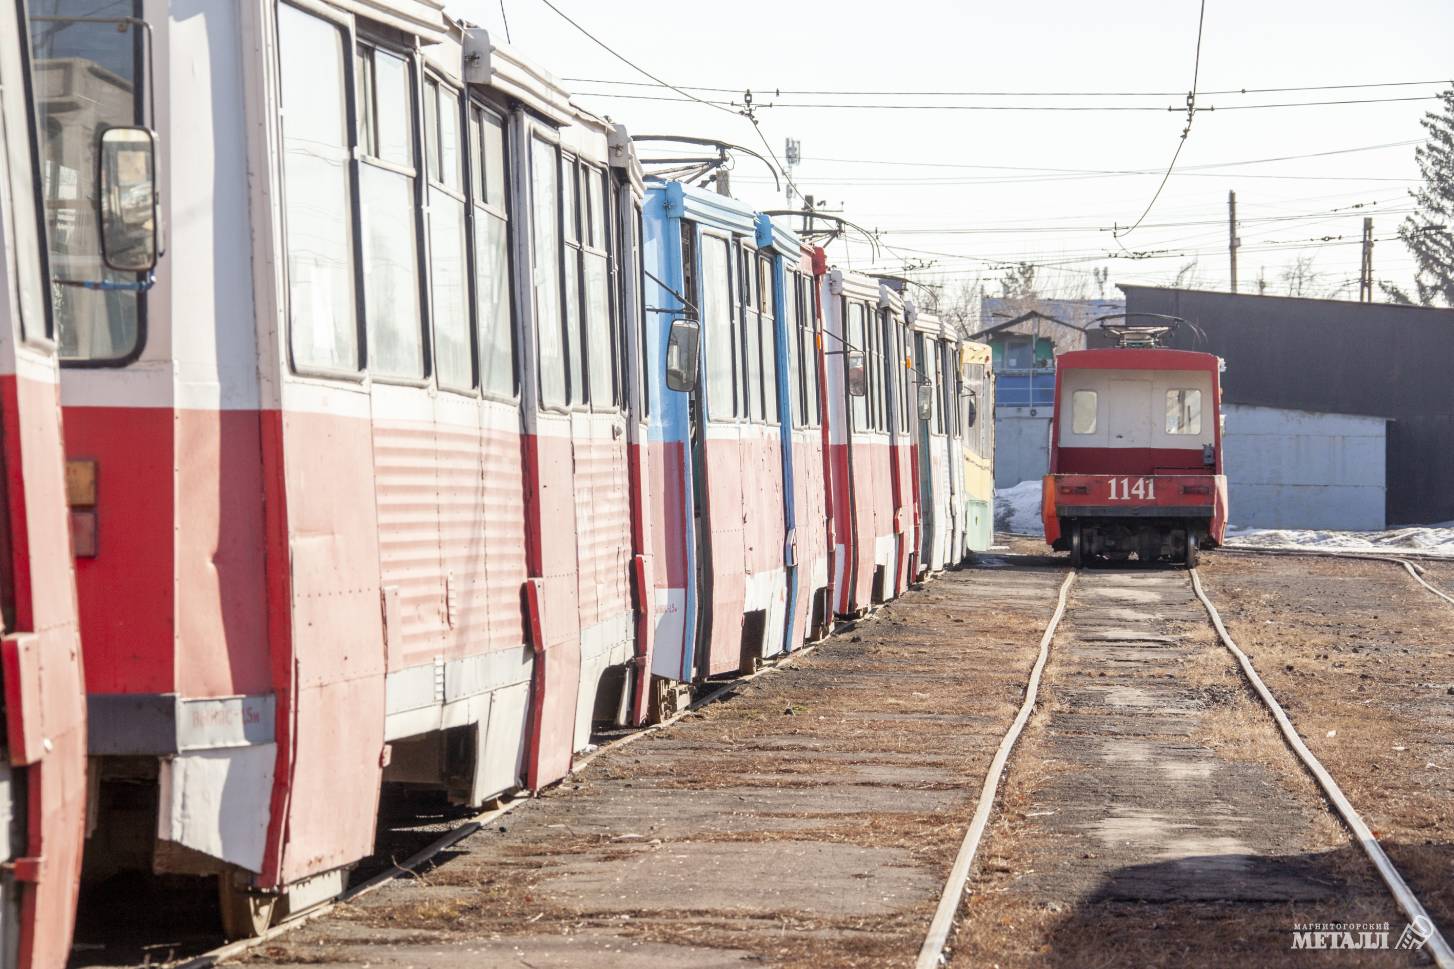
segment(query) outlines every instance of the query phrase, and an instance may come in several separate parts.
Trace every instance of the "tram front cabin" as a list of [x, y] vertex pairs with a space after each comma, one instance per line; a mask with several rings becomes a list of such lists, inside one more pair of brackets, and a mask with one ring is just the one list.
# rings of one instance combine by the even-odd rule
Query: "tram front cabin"
[[1092, 556], [1121, 562], [1134, 554], [1141, 561], [1170, 560], [1194, 564], [1198, 549], [1220, 545], [1226, 529], [1227, 487], [1223, 467], [1219, 378], [1221, 360], [1212, 354], [1152, 347], [1095, 349], [1069, 352], [1057, 357], [1056, 387], [1051, 433], [1050, 472], [1043, 481], [1042, 510], [1046, 541], [1055, 549], [1069, 551], [1075, 565]]

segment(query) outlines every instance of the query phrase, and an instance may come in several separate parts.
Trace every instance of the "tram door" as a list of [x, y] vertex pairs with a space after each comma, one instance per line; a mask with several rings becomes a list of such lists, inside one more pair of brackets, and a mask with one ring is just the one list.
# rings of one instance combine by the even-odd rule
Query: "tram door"
[[1145, 447], [1151, 444], [1151, 384], [1149, 380], [1135, 379], [1115, 379], [1110, 382], [1108, 390], [1108, 426], [1110, 447]]
[[[711, 549], [708, 532], [706, 482], [705, 478], [704, 399], [707, 378], [704, 371], [688, 398], [690, 480], [692, 491], [691, 543], [695, 549], [693, 585], [696, 591], [695, 628], [688, 631], [695, 637], [689, 647], [692, 659], [688, 675], [693, 678], [706, 669], [701, 654], [710, 629], [710, 604], [712, 593]], [[683, 221], [681, 234], [682, 248], [683, 291], [690, 305], [702, 308], [703, 294], [698, 267], [700, 250], [696, 225]], [[704, 311], [698, 309], [699, 318]]]
[[741, 633], [746, 592], [743, 476], [740, 416], [746, 409], [741, 398], [738, 301], [734, 289], [733, 243], [729, 238], [703, 232], [697, 241], [699, 274], [692, 296], [702, 312], [704, 378], [692, 394], [692, 446], [695, 520], [697, 532], [698, 598], [695, 674], [699, 677], [734, 671], [741, 663]]
[[[916, 417], [914, 421], [919, 450], [918, 473], [919, 493], [921, 497], [921, 529], [919, 537], [920, 563], [932, 566], [934, 562], [933, 538], [940, 526], [936, 515], [937, 503], [934, 499], [934, 452], [932, 448], [931, 426], [933, 415], [919, 415], [915, 406]], [[914, 333], [913, 359], [918, 363], [920, 380], [932, 383], [937, 375], [937, 363], [933, 349], [934, 342], [921, 333]], [[936, 408], [938, 403], [936, 386]]]

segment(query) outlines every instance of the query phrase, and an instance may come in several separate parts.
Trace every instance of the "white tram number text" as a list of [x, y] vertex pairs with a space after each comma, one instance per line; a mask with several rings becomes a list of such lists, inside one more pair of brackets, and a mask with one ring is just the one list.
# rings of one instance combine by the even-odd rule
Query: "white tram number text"
[[1155, 500], [1154, 478], [1139, 478], [1135, 479], [1123, 478], [1118, 479], [1113, 477], [1110, 481], [1110, 500], [1114, 501], [1119, 500], [1128, 501], [1133, 498], [1143, 500]]

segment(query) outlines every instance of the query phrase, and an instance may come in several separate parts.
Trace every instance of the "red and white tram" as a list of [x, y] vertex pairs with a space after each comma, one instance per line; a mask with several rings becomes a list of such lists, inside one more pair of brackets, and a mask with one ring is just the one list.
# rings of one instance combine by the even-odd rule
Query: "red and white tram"
[[826, 262], [820, 249], [800, 246], [797, 259], [781, 258], [787, 366], [791, 420], [792, 480], [795, 529], [789, 540], [797, 575], [796, 596], [787, 645], [790, 650], [827, 634], [833, 627], [833, 600], [834, 496], [831, 491], [830, 425], [826, 386], [823, 377], [828, 358], [824, 354], [823, 324], [818, 279], [826, 272]]
[[1195, 565], [1198, 550], [1222, 543], [1226, 529], [1227, 485], [1223, 469], [1220, 399], [1220, 359], [1213, 354], [1161, 348], [1156, 342], [1169, 327], [1159, 324], [1106, 326], [1121, 337], [1121, 347], [1067, 352], [1058, 356], [1049, 473], [1044, 479], [1042, 513], [1046, 540], [1053, 548], [1069, 551], [1074, 566], [1093, 556], [1121, 562], [1134, 553], [1140, 561], [1173, 560]]
[[[0, 862], [0, 966], [58, 969], [67, 963], [74, 922], [86, 809], [86, 724], [75, 583], [68, 532], [66, 495], [83, 500], [92, 495], [96, 480], [69, 476], [64, 466], [51, 274], [67, 280], [66, 292], [101, 280], [98, 209], [73, 202], [65, 207], [70, 231], [91, 245], [90, 260], [48, 261], [44, 217], [58, 218], [40, 196], [42, 173], [30, 87], [29, 33], [20, 5], [0, 5], [0, 625], [0, 700], [4, 714], [0, 743]], [[156, 255], [148, 133], [118, 127], [104, 141], [92, 137], [75, 150], [94, 164], [75, 173], [77, 196], [104, 199], [113, 232], [105, 251], [122, 264], [147, 268]], [[116, 174], [118, 165], [130, 168], [137, 180], [127, 185], [110, 176], [98, 192], [93, 173]], [[137, 221], [119, 219], [115, 203], [125, 200]], [[136, 230], [127, 253], [123, 230]]]
[[914, 463], [908, 413], [907, 335], [901, 297], [883, 282], [834, 269], [821, 278], [820, 289], [823, 308], [835, 543], [834, 564], [835, 611], [852, 616], [893, 598], [907, 588], [916, 551], [914, 528]]
[[87, 663], [95, 800], [88, 864], [218, 877], [228, 931], [240, 935], [341, 887], [347, 866], [371, 851], [381, 781], [430, 784], [471, 805], [518, 786], [539, 787], [566, 775], [599, 707], [622, 720], [644, 715], [629, 693], [641, 680], [649, 564], [640, 453], [638, 293], [633, 281], [641, 184], [627, 138], [576, 106], [549, 75], [426, 3], [295, 2], [221, 5], [152, 22], [157, 73], [147, 78], [131, 38], [95, 56], [133, 75], [90, 71], [129, 96], [94, 99], [120, 124], [154, 103], [169, 250], [150, 291], [78, 300], [62, 323], [67, 455], [101, 483], [85, 512], [94, 541], [77, 549], [82, 632], [95, 638]]
[[915, 488], [918, 499], [917, 525], [919, 536], [918, 562], [921, 571], [937, 572], [959, 562], [964, 556], [963, 462], [958, 424], [960, 419], [958, 365], [959, 343], [938, 318], [918, 310], [912, 302], [905, 301], [906, 318], [911, 325], [913, 372], [917, 379], [915, 399], [915, 452], [917, 459]]

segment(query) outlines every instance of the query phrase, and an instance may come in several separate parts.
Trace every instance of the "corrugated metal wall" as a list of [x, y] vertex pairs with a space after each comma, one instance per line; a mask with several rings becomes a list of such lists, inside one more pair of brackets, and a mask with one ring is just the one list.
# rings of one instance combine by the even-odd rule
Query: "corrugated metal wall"
[[1229, 522], [1237, 527], [1380, 530], [1385, 526], [1386, 487], [1385, 483], [1386, 419], [1230, 404], [1225, 405], [1225, 465], [1229, 487]]
[[[1125, 285], [1128, 312], [1166, 313], [1191, 320], [1205, 333], [1205, 340], [1183, 329], [1171, 345], [1216, 353], [1225, 359], [1224, 396], [1228, 403], [1391, 418], [1388, 428], [1386, 521], [1390, 526], [1454, 520], [1454, 320], [1454, 311], [1378, 304], [1163, 289]], [[1105, 345], [1094, 336], [1091, 345]]]

